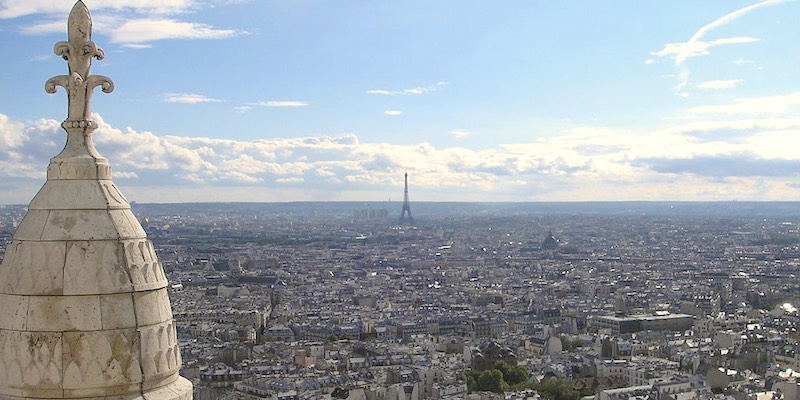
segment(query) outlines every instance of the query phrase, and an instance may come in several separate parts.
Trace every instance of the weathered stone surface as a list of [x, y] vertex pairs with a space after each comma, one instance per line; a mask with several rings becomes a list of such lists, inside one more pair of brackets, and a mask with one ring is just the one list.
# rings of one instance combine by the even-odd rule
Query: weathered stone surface
[[140, 334], [142, 345], [141, 362], [146, 384], [155, 382], [171, 376], [177, 373], [180, 367], [181, 361], [180, 354], [177, 342], [177, 337], [174, 323], [171, 321], [144, 327], [140, 326]]
[[17, 228], [14, 235], [14, 239], [19, 241], [32, 240], [36, 241], [41, 240], [43, 231], [50, 213], [49, 210], [31, 210], [29, 209]]
[[173, 317], [172, 314], [168, 294], [166, 289], [161, 289], [157, 290], [144, 292], [134, 292], [134, 301], [137, 321], [140, 326], [159, 324], [171, 321]]
[[105, 295], [100, 296], [102, 328], [104, 330], [109, 330], [136, 327], [137, 325], [135, 307], [134, 309], [133, 295], [129, 293]]
[[180, 377], [170, 384], [155, 390], [146, 392], [143, 396], [145, 400], [188, 400], [192, 399], [192, 384], [187, 379]]
[[110, 194], [108, 187], [113, 187], [113, 183], [109, 180], [104, 181], [92, 180], [51, 180], [46, 182], [31, 202], [29, 209], [69, 209], [73, 210], [86, 209], [108, 209], [129, 208], [128, 204], [122, 196], [118, 194], [118, 190], [113, 190]]
[[100, 295], [92, 296], [30, 296], [29, 301], [29, 306], [26, 326], [29, 331], [44, 332], [85, 331], [95, 331], [101, 329]]
[[61, 332], [33, 332], [0, 330], [0, 383], [0, 393], [19, 396], [23, 394], [18, 390], [38, 388], [53, 391], [61, 389], [62, 353]]
[[167, 286], [168, 282], [164, 274], [162, 266], [158, 261], [152, 246], [152, 243], [148, 240], [133, 240], [125, 242], [125, 255], [127, 264], [129, 268], [130, 279], [136, 291], [143, 291], [163, 288]]
[[38, 295], [58, 295], [63, 293], [64, 243], [51, 241], [33, 241], [29, 240], [23, 241], [14, 240], [6, 249], [6, 257], [3, 261], [3, 267], [0, 271], [0, 293]]
[[[105, 391], [94, 395], [123, 394], [132, 385], [139, 384], [142, 380], [141, 368], [139, 362], [139, 333], [134, 328], [115, 330], [106, 330], [94, 332], [65, 332], [63, 341], [64, 353], [64, 372], [63, 385], [64, 389], [105, 389]], [[125, 388], [123, 392], [109, 393], [115, 387]]]
[[81, 241], [67, 242], [64, 270], [64, 285], [63, 294], [68, 295], [93, 294], [127, 293], [133, 290], [128, 271], [130, 267], [123, 256], [124, 244], [116, 239], [106, 241]]
[[84, 158], [73, 159], [61, 157], [57, 157], [52, 160], [47, 170], [47, 176], [48, 180], [76, 180], [80, 179], [89, 180], [95, 179], [106, 180], [111, 179], [111, 167], [107, 164], [99, 163], [95, 161], [106, 161], [104, 160], [97, 160], [90, 157]]
[[10, 330], [21, 331], [26, 329], [29, 298], [28, 296], [11, 295], [5, 294], [0, 294], [0, 325]]

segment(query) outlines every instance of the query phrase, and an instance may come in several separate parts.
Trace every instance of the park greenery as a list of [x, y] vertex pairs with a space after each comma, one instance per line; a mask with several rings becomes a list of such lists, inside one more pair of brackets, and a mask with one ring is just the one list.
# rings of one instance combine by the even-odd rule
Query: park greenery
[[466, 370], [467, 387], [469, 393], [485, 391], [497, 393], [503, 393], [509, 391], [520, 391], [528, 389], [534, 389], [544, 398], [548, 400], [576, 400], [581, 396], [572, 386], [569, 381], [562, 379], [546, 379], [538, 383], [529, 383], [529, 373], [523, 366], [511, 365], [503, 361], [496, 361], [492, 369], [480, 371], [472, 369]]
[[481, 371], [472, 369], [466, 370], [467, 386], [469, 392], [487, 391], [491, 392], [500, 393], [510, 390], [515, 390], [525, 384], [529, 377], [529, 373], [525, 368], [515, 365], [511, 365], [503, 361], [496, 361], [491, 369]]

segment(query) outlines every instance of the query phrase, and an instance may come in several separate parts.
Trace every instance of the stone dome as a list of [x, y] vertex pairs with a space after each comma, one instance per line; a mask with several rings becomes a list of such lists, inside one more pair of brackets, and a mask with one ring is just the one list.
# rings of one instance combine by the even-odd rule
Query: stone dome
[[54, 77], [46, 85], [47, 92], [54, 92], [56, 86], [63, 86], [69, 97], [69, 116], [62, 126], [68, 134], [64, 151], [52, 159], [47, 170], [47, 181], [30, 203], [28, 211], [7, 247], [0, 271], [0, 399], [192, 399], [192, 383], [179, 375], [181, 360], [167, 289], [168, 282], [151, 243], [131, 210], [129, 203], [112, 181], [110, 164], [94, 148], [90, 137], [97, 125], [89, 119], [89, 95], [94, 87], [101, 86], [106, 93], [114, 89], [109, 78], [88, 74], [91, 57], [102, 59], [103, 52], [91, 42], [91, 18], [84, 4], [78, 0], [70, 14], [68, 25], [69, 42], [56, 43], [55, 51], [69, 62], [70, 74]]

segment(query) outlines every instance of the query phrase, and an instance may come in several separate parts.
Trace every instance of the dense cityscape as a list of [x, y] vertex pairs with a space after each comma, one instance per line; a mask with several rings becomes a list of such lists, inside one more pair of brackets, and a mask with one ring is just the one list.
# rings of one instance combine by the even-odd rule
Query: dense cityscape
[[[793, 203], [485, 203], [415, 203], [413, 221], [399, 221], [399, 203], [220, 203], [216, 204], [133, 204], [133, 209], [153, 243], [170, 282], [170, 294], [183, 360], [182, 374], [195, 384], [195, 398], [348, 399], [546, 398], [551, 399], [799, 399], [798, 305], [800, 301], [800, 205]], [[23, 206], [0, 207], [2, 243], [7, 243], [27, 209]]]

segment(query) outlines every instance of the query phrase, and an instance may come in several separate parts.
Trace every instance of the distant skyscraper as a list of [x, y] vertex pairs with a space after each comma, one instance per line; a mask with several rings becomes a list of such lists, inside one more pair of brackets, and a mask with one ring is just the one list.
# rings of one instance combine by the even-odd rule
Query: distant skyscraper
[[404, 222], [413, 223], [414, 220], [411, 214], [409, 198], [408, 189], [408, 173], [406, 172], [404, 176], [405, 178], [404, 196], [404, 200], [401, 213], [400, 222]]

